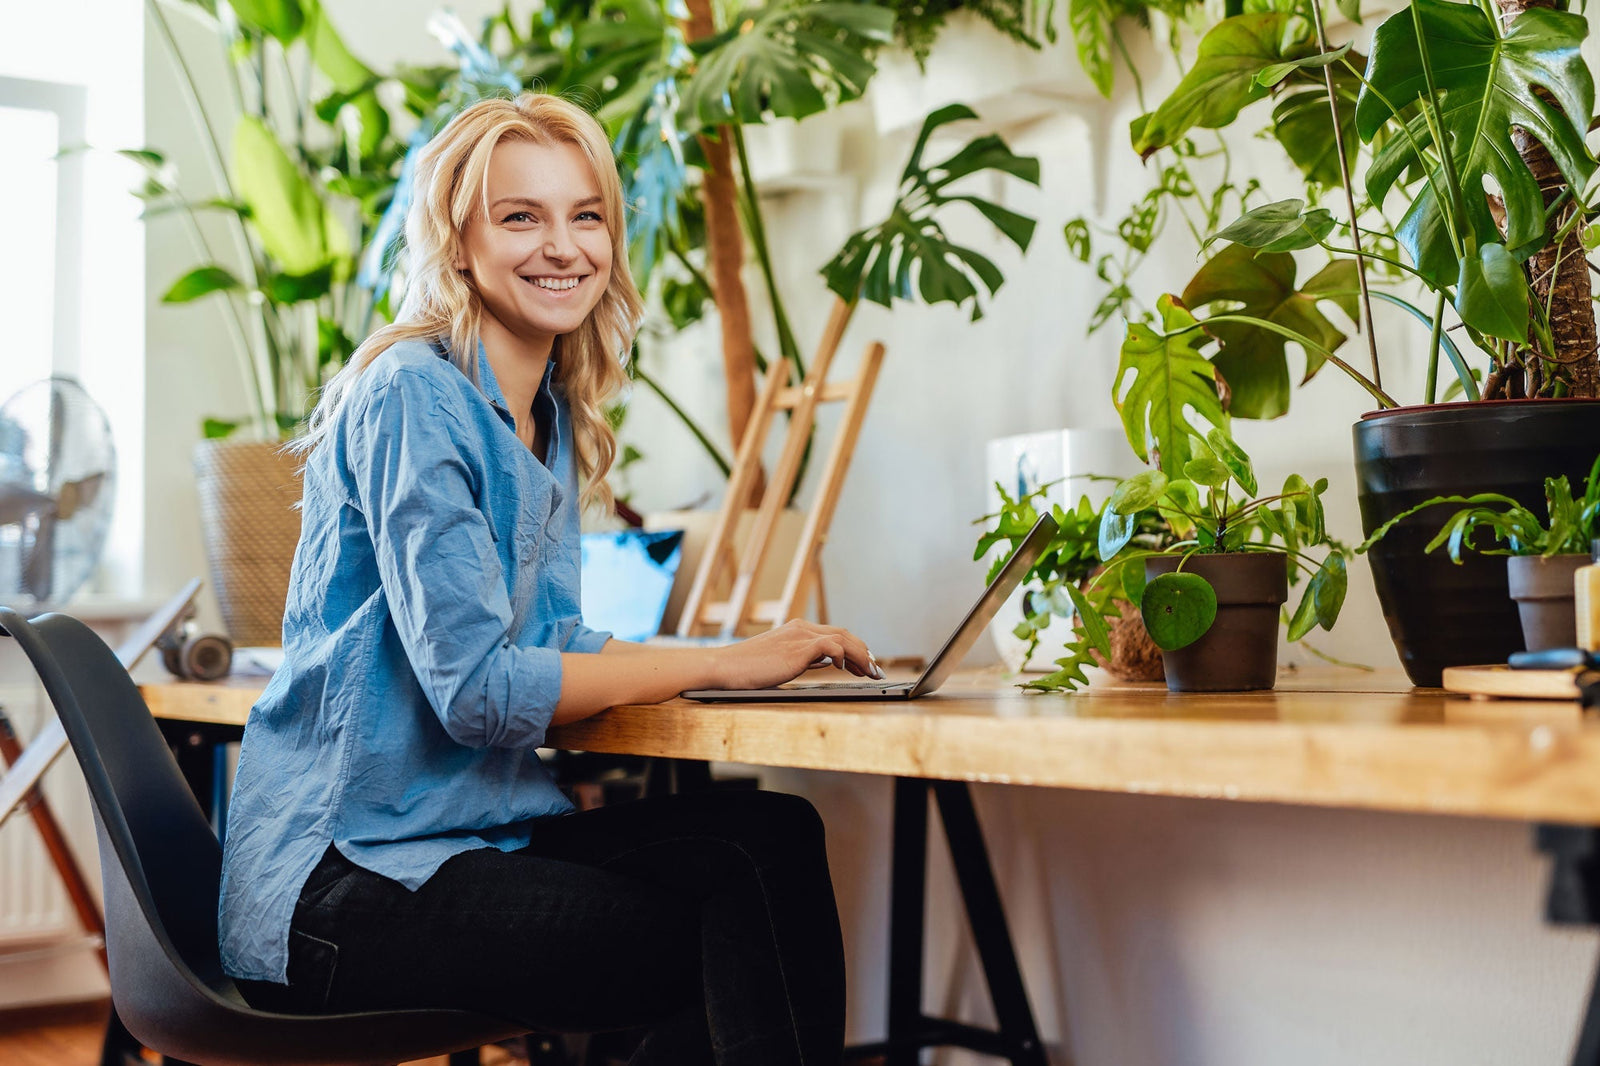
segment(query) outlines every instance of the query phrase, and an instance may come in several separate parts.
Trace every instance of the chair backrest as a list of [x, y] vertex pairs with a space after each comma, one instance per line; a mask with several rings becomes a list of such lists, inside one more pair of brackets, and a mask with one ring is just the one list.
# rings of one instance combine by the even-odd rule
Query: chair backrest
[[[40, 676], [85, 775], [101, 833], [108, 930], [143, 924], [173, 964], [231, 1000], [238, 996], [221, 968], [216, 930], [222, 851], [207, 818], [188, 787], [167, 744], [132, 679], [111, 650], [90, 628], [71, 616], [51, 613], [29, 621], [10, 609], [0, 608], [0, 628], [16, 639]], [[114, 908], [131, 904], [138, 913], [117, 915]], [[118, 961], [111, 943], [114, 979]], [[147, 971], [152, 960], [143, 960], [138, 969]]]

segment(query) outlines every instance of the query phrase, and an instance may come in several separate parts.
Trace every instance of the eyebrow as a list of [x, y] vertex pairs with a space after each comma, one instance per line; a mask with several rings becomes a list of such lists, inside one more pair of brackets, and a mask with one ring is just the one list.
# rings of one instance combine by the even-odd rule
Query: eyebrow
[[[491, 205], [491, 209], [498, 209], [504, 205], [511, 204], [540, 209], [544, 209], [547, 205], [540, 201], [534, 199], [522, 197], [505, 197], [496, 201]], [[572, 205], [576, 208], [581, 208], [601, 205], [603, 201], [601, 197], [597, 195], [581, 200]]]

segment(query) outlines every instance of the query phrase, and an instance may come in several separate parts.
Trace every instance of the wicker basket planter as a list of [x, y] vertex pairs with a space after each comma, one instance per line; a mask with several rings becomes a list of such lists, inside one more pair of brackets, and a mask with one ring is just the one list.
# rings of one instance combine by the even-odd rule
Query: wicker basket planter
[[297, 457], [283, 454], [276, 443], [220, 440], [205, 440], [196, 445], [194, 462], [206, 551], [212, 585], [230, 638], [241, 646], [276, 646], [281, 643], [283, 615], [292, 561], [302, 522], [296, 506], [302, 496]]

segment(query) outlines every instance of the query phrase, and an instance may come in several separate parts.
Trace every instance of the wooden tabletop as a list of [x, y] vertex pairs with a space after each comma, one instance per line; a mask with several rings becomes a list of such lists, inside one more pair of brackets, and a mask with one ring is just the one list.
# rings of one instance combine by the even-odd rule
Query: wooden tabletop
[[[623, 706], [549, 732], [550, 747], [778, 766], [1179, 796], [1600, 824], [1600, 721], [1583, 717], [1576, 703], [1475, 700], [1407, 686], [1402, 676], [1327, 671], [1285, 676], [1273, 693], [1170, 695], [1159, 685], [1102, 685], [1072, 696], [1025, 693], [997, 669], [961, 674], [933, 696], [910, 702], [712, 705], [676, 700], [657, 705]], [[144, 696], [158, 718], [241, 725], [263, 682], [257, 677], [214, 684], [172, 682], [144, 685]]]

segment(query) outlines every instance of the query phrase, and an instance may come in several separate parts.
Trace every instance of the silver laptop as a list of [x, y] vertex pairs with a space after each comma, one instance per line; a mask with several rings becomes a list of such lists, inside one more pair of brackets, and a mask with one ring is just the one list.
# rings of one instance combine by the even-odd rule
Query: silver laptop
[[896, 682], [870, 680], [823, 683], [794, 682], [774, 688], [741, 690], [725, 689], [702, 689], [682, 692], [683, 697], [706, 702], [777, 702], [914, 699], [935, 691], [957, 666], [1001, 606], [1022, 581], [1059, 529], [1049, 513], [1042, 516], [991, 582], [917, 680]]

